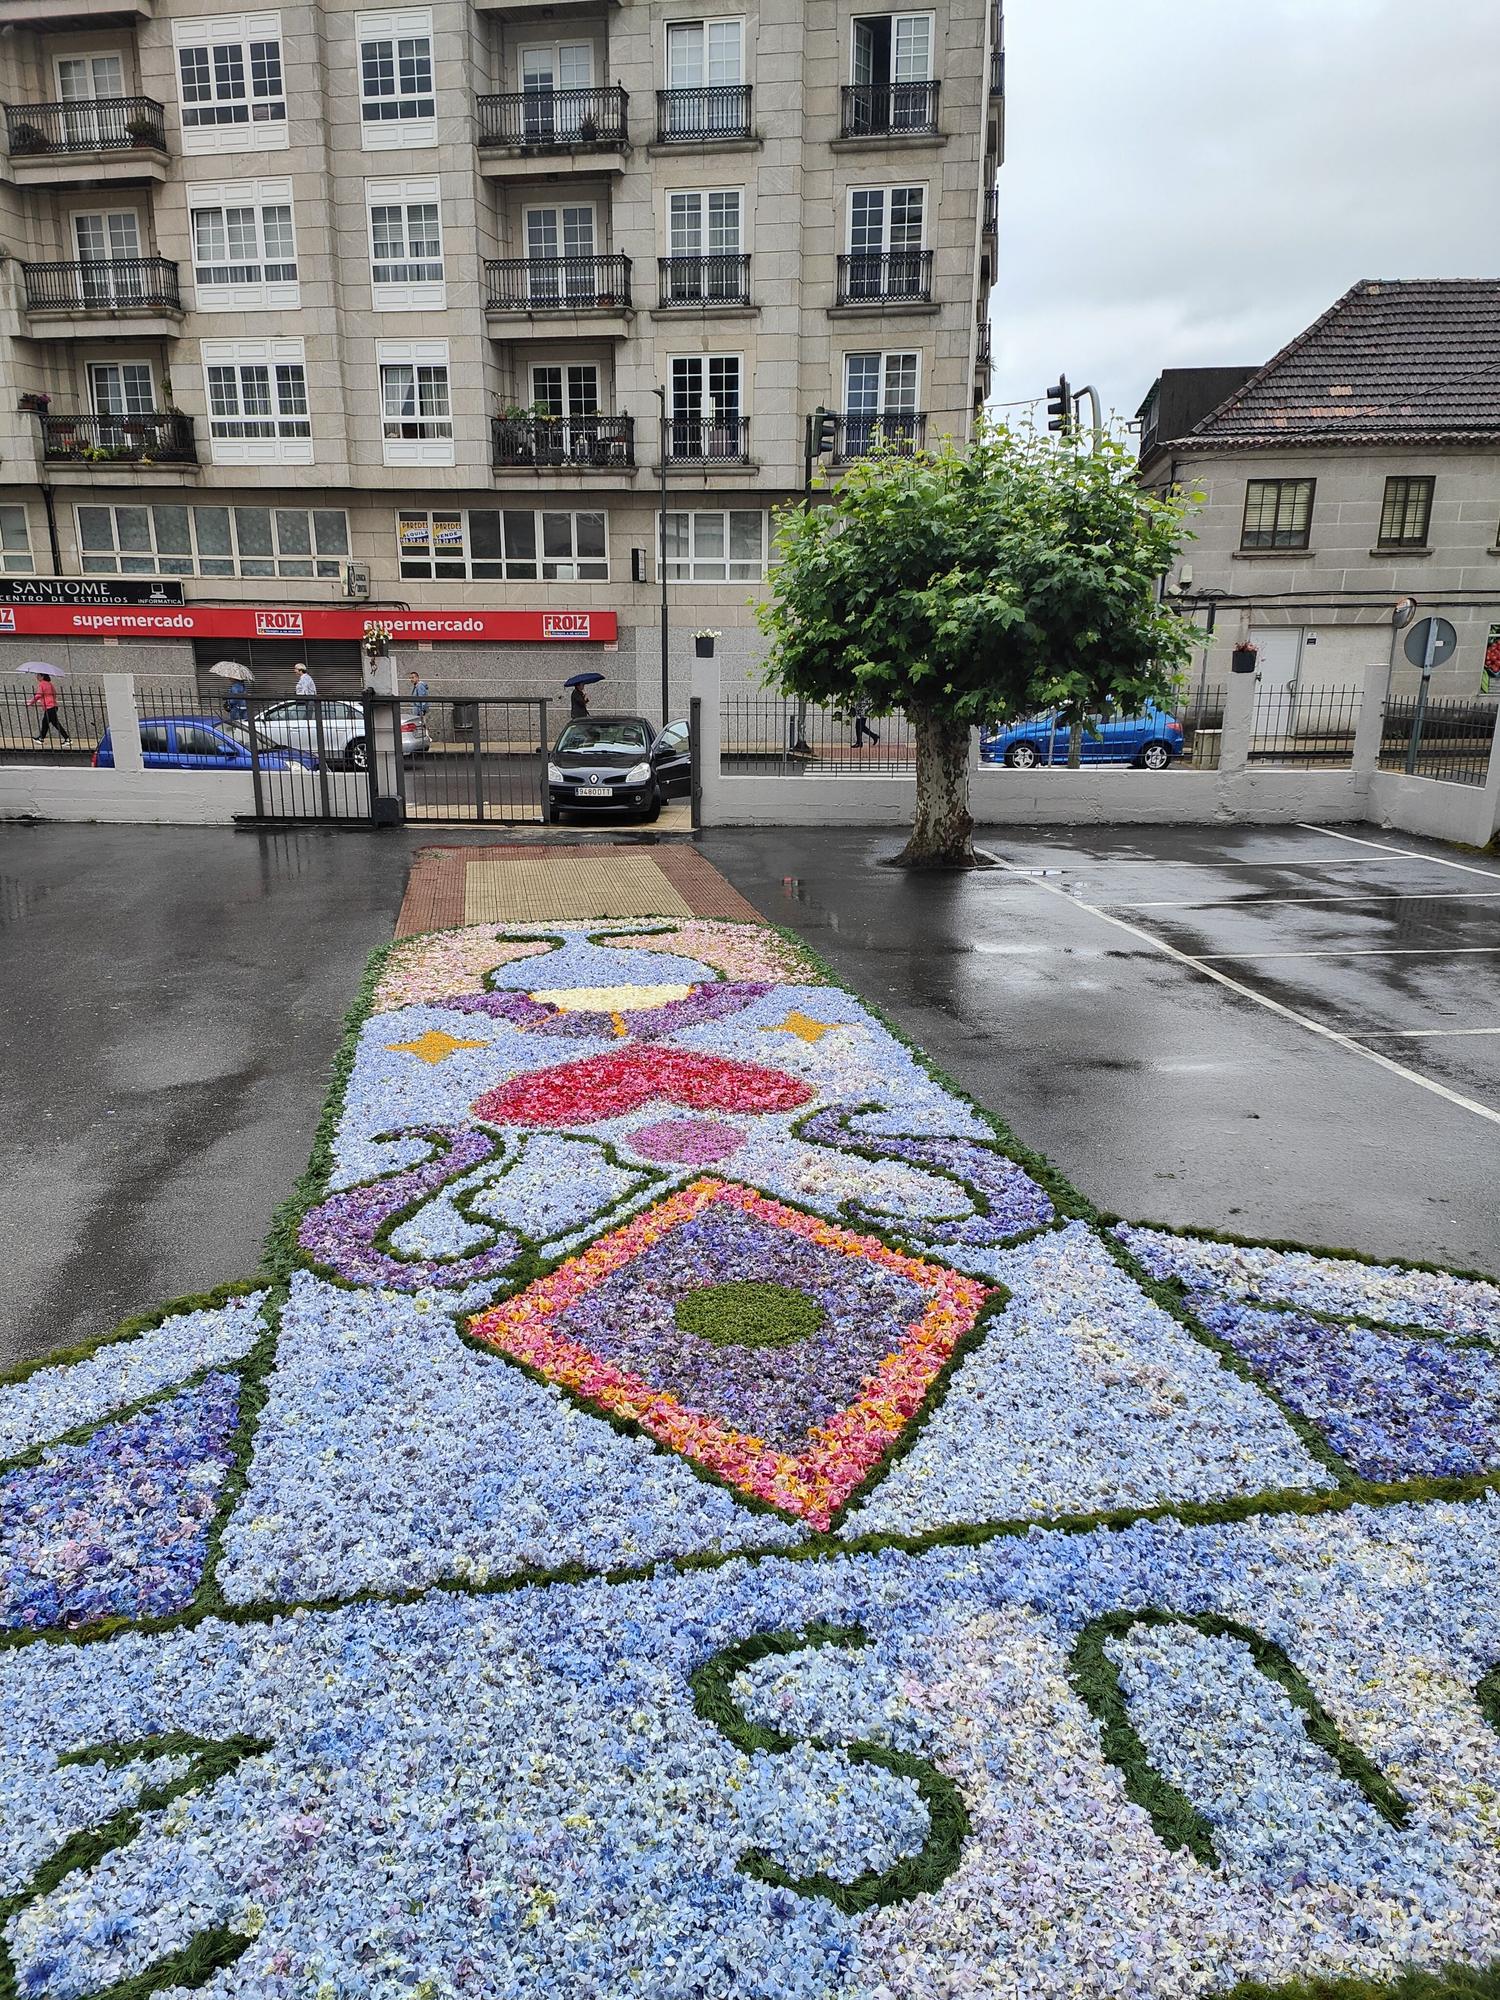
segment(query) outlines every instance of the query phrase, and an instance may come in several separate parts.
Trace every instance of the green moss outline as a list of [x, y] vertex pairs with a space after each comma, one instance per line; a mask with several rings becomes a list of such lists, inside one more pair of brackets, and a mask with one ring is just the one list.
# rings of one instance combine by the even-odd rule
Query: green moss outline
[[1103, 1755], [1120, 1773], [1128, 1799], [1145, 1810], [1159, 1839], [1171, 1852], [1186, 1848], [1204, 1867], [1217, 1868], [1221, 1863], [1208, 1822], [1183, 1792], [1158, 1772], [1130, 1717], [1117, 1666], [1107, 1651], [1107, 1640], [1125, 1637], [1137, 1627], [1186, 1626], [1212, 1638], [1231, 1638], [1247, 1646], [1257, 1671], [1280, 1689], [1300, 1712], [1308, 1738], [1331, 1758], [1342, 1776], [1357, 1787], [1380, 1816], [1399, 1830], [1409, 1822], [1409, 1808], [1402, 1796], [1366, 1754], [1345, 1737], [1283, 1647], [1245, 1623], [1216, 1613], [1188, 1614], [1147, 1606], [1106, 1613], [1089, 1620], [1070, 1651], [1067, 1678], [1098, 1724]]
[[857, 1914], [936, 1891], [960, 1865], [964, 1843], [973, 1827], [960, 1787], [928, 1759], [871, 1741], [792, 1737], [751, 1720], [730, 1692], [734, 1676], [764, 1657], [785, 1656], [825, 1646], [858, 1649], [869, 1643], [865, 1629], [816, 1621], [799, 1631], [761, 1633], [723, 1648], [690, 1672], [688, 1680], [697, 1714], [744, 1754], [784, 1754], [804, 1740], [823, 1750], [843, 1752], [851, 1766], [874, 1765], [914, 1782], [930, 1817], [929, 1835], [918, 1855], [903, 1858], [885, 1870], [868, 1870], [848, 1883], [821, 1871], [795, 1878], [760, 1848], [747, 1848], [736, 1865], [753, 1879], [801, 1896], [826, 1900], [847, 1914]]
[[[677, 1326], [714, 1347], [763, 1348], [777, 1349], [800, 1345], [813, 1336], [827, 1319], [823, 1308], [812, 1297], [794, 1287], [764, 1280], [729, 1280], [696, 1288], [675, 1301], [674, 1316]], [[782, 1318], [761, 1331], [755, 1323], [763, 1317], [755, 1308], [763, 1306], [771, 1322], [779, 1310]]]

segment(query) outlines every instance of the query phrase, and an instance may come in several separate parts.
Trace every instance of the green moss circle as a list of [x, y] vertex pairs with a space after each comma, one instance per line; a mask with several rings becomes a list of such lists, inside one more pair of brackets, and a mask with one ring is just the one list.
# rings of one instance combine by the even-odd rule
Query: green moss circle
[[795, 1288], [770, 1282], [731, 1281], [697, 1288], [676, 1301], [675, 1316], [678, 1327], [716, 1346], [775, 1348], [791, 1346], [809, 1338], [823, 1324], [824, 1310], [815, 1299]]

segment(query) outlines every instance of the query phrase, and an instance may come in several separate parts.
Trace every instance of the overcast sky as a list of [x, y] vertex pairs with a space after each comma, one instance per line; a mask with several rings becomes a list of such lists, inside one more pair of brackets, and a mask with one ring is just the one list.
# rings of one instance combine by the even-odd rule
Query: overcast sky
[[1494, 0], [1006, 0], [1007, 158], [1000, 174], [999, 274], [993, 300], [996, 405], [1039, 394], [1064, 369], [1076, 386], [1093, 380], [1107, 407], [1132, 416], [1163, 365], [1261, 364], [1359, 277], [1500, 276], [1500, 13]]

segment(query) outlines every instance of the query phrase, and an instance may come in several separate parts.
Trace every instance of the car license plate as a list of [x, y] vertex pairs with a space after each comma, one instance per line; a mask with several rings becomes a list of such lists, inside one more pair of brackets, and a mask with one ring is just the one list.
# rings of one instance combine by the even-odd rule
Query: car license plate
[[601, 785], [584, 788], [580, 788], [580, 796], [586, 799], [599, 798], [612, 798], [614, 794], [614, 787]]

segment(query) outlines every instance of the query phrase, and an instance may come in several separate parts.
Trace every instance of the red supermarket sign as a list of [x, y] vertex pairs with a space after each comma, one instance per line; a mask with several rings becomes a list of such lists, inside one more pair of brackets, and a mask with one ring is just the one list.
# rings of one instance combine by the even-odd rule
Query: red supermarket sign
[[180, 639], [280, 639], [361, 640], [372, 626], [387, 630], [395, 644], [420, 642], [484, 644], [571, 643], [609, 643], [617, 639], [617, 616], [614, 612], [505, 611], [426, 609], [402, 612], [312, 608], [262, 609], [251, 606], [137, 606], [98, 608], [62, 605], [18, 605], [0, 608], [0, 631], [19, 635]]

